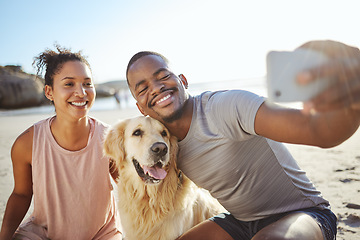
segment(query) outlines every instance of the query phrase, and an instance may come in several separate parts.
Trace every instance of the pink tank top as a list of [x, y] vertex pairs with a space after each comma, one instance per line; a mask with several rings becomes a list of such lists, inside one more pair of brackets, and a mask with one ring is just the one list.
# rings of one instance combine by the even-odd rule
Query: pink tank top
[[[107, 234], [103, 231], [114, 231], [115, 226], [114, 222], [115, 206], [109, 172], [109, 163], [107, 158], [103, 157], [102, 148], [103, 137], [106, 126], [102, 123], [94, 119], [90, 119], [91, 125], [91, 132], [87, 146], [79, 151], [68, 151], [57, 144], [50, 130], [50, 123], [53, 118], [49, 118], [34, 124], [34, 131], [32, 161], [33, 194], [34, 198], [34, 210], [31, 217], [33, 222], [47, 229], [49, 239], [100, 239], [102, 235]], [[114, 226], [107, 226], [110, 224]]]

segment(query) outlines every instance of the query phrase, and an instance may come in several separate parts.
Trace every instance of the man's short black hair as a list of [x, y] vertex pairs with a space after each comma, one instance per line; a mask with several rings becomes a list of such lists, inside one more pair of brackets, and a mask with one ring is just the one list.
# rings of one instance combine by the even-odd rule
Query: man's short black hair
[[170, 63], [169, 62], [168, 59], [161, 54], [156, 52], [150, 51], [142, 51], [137, 53], [130, 59], [130, 60], [127, 66], [126, 73], [127, 83], [128, 81], [128, 73], [129, 69], [133, 64], [134, 63], [139, 59], [145, 56], [152, 55], [158, 56], [163, 59], [166, 64]]

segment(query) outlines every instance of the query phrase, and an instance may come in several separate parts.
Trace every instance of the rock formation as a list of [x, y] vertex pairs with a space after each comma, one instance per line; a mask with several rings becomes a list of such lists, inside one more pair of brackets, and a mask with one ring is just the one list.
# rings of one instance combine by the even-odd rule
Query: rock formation
[[26, 107], [37, 106], [48, 102], [43, 93], [43, 89], [44, 85], [43, 79], [38, 78], [34, 75], [26, 73], [22, 71], [21, 66], [8, 65], [4, 67], [0, 65], [0, 108], [5, 109], [23, 108]]

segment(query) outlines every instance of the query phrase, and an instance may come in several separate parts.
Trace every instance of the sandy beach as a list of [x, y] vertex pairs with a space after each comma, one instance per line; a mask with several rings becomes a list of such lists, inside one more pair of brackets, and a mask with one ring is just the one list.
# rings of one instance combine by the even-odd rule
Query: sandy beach
[[[322, 193], [325, 198], [330, 201], [333, 210], [338, 217], [339, 222], [337, 239], [360, 239], [360, 134], [359, 129], [352, 137], [342, 144], [334, 148], [328, 149], [323, 149], [314, 147], [294, 145], [287, 145], [289, 149], [302, 168], [306, 171], [308, 176]], [[13, 185], [12, 166], [10, 156], [10, 152], [11, 146], [18, 135], [34, 123], [53, 114], [29, 114], [31, 115], [7, 116], [0, 116], [0, 224], [1, 224], [7, 200], [12, 191]], [[117, 120], [131, 117], [139, 115], [139, 112], [135, 109], [99, 111], [93, 111], [90, 115], [109, 124], [114, 124]]]

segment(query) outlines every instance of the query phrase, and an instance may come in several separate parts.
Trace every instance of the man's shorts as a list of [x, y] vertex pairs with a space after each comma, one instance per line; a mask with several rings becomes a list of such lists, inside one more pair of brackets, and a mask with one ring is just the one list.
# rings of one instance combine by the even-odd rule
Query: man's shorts
[[289, 214], [301, 212], [310, 215], [318, 224], [322, 231], [325, 240], [331, 240], [336, 239], [337, 227], [337, 219], [335, 215], [331, 210], [327, 209], [321, 209], [314, 207], [310, 208], [304, 209], [278, 214], [262, 219], [248, 222], [239, 220], [229, 213], [223, 213], [209, 219], [219, 225], [235, 239], [250, 239], [258, 232], [263, 228], [275, 222]]

